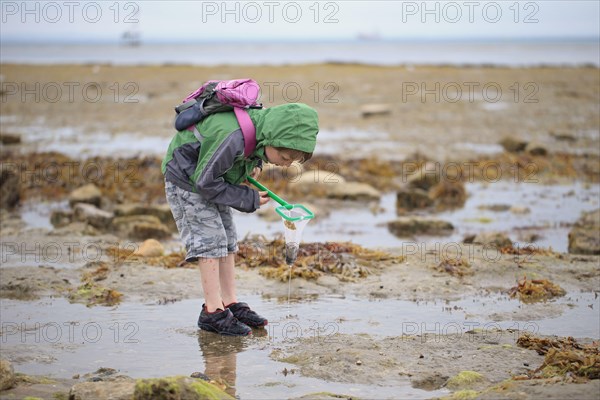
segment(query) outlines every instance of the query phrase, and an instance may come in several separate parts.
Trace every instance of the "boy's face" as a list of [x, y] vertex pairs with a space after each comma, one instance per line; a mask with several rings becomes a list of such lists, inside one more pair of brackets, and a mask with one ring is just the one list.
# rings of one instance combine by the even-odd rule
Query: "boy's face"
[[265, 146], [265, 155], [269, 163], [281, 166], [289, 167], [294, 160], [287, 151], [283, 150], [279, 150], [271, 146]]

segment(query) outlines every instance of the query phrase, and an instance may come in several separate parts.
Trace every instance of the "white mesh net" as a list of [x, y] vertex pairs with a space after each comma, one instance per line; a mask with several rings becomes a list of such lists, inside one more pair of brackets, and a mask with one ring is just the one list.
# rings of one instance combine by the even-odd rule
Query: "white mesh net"
[[[290, 221], [284, 218], [282, 218], [284, 225], [285, 250], [286, 262], [289, 266], [293, 265], [297, 257], [299, 246], [304, 228], [310, 220], [309, 218], [296, 221]], [[309, 214], [302, 208], [295, 207], [291, 209], [282, 211], [286, 216], [292, 218], [300, 218], [307, 217]]]

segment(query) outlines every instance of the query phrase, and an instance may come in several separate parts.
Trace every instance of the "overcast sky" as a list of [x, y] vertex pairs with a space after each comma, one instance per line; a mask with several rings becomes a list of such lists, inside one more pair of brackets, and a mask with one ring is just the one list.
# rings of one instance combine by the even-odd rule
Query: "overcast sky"
[[1, 0], [2, 16], [0, 37], [3, 42], [20, 41], [117, 41], [125, 31], [139, 32], [144, 42], [283, 40], [335, 40], [354, 39], [359, 35], [391, 39], [475, 39], [498, 38], [598, 38], [600, 34], [599, 25], [600, 1], [469, 1], [261, 1], [94, 1], [7, 1]]

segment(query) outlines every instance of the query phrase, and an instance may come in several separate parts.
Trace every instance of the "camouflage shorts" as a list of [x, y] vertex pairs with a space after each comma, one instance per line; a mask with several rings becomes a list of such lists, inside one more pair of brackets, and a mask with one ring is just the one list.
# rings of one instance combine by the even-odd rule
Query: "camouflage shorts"
[[195, 261], [199, 258], [218, 258], [223, 257], [238, 250], [236, 229], [232, 217], [232, 212], [230, 207], [209, 202], [199, 194], [182, 189], [170, 182], [165, 181], [166, 196], [176, 223], [180, 236], [187, 250], [186, 261], [190, 262]]

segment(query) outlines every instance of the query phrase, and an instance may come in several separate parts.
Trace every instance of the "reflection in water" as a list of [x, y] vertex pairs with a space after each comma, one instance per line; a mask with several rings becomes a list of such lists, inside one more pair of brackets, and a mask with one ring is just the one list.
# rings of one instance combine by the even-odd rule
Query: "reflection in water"
[[[251, 338], [240, 336], [225, 336], [201, 330], [198, 330], [198, 341], [201, 353], [205, 363], [205, 374], [228, 394], [234, 397], [236, 396], [237, 356], [237, 354], [245, 350], [251, 342]], [[253, 336], [260, 337], [267, 335], [267, 331], [264, 327], [259, 329], [253, 329]]]

